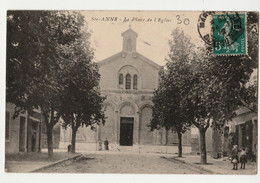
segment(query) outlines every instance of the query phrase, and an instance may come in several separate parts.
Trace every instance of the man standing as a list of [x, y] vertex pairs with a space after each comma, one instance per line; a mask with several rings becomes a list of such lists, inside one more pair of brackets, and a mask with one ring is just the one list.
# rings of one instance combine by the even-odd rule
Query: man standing
[[108, 147], [109, 144], [108, 139], [107, 141], [107, 137], [105, 141], [104, 140], [105, 150], [109, 150], [109, 145]]

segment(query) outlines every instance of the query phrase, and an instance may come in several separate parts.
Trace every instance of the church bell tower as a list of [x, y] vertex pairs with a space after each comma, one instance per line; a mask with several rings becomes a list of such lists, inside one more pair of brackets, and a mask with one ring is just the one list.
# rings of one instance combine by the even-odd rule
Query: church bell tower
[[130, 26], [129, 25], [129, 29], [122, 33], [121, 35], [123, 38], [123, 50], [122, 48], [123, 53], [128, 54], [128, 53], [132, 54], [131, 53], [135, 55], [136, 51], [136, 40], [138, 36], [138, 34], [130, 28], [132, 27]]

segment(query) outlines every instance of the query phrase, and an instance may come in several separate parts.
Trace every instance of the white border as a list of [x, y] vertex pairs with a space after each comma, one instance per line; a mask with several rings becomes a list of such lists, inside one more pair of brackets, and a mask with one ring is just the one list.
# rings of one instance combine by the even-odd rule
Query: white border
[[[74, 181], [83, 182], [125, 182], [123, 183], [132, 182], [155, 182], [159, 183], [176, 181], [177, 182], [208, 182], [212, 183], [227, 182], [259, 182], [259, 172], [257, 176], [244, 176], [236, 175], [238, 176], [215, 175], [173, 175], [122, 175], [108, 174], [104, 175], [96, 174], [19, 174], [8, 174], [4, 173], [4, 142], [5, 138], [4, 133], [5, 98], [5, 59], [6, 51], [5, 47], [6, 39], [6, 11], [11, 9], [15, 10], [22, 9], [27, 10], [32, 9], [36, 10], [54, 9], [58, 10], [62, 9], [85, 10], [187, 10], [193, 10], [238, 11], [260, 11], [260, 0], [230, 0], [232, 1], [224, 0], [159, 0], [97, 0], [44, 0], [40, 1], [32, 0], [4, 0], [0, 5], [0, 61], [1, 65], [0, 78], [1, 82], [0, 89], [1, 93], [0, 98], [1, 103], [0, 108], [1, 113], [0, 118], [0, 163], [0, 178], [1, 182], [38, 182], [36, 183], [45, 182], [76, 182]], [[258, 148], [259, 146], [259, 140], [258, 142]]]

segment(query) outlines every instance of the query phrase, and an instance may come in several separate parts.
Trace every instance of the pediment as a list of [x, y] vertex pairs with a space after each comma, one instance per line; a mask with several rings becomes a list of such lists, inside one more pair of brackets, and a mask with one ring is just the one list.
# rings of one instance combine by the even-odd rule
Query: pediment
[[[132, 58], [137, 60], [135, 61], [141, 62], [139, 61], [144, 62], [149, 65], [159, 70], [164, 66], [161, 66], [149, 59], [141, 54], [137, 52], [135, 54], [131, 54], [131, 56], [134, 57]], [[128, 54], [130, 53], [120, 52], [118, 53], [117, 53], [97, 63], [100, 68], [102, 65], [114, 63], [112, 62], [115, 61], [119, 58], [125, 59], [127, 53]]]

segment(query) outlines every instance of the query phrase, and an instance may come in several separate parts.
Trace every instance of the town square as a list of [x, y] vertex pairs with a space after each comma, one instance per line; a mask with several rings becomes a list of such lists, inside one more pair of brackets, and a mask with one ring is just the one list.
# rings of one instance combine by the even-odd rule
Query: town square
[[6, 18], [7, 27], [5, 130], [5, 172], [12, 173], [81, 173], [114, 174], [189, 174], [256, 175], [258, 156], [258, 119], [257, 112], [259, 16], [257, 12], [179, 11], [96, 11], [92, 10], [82, 11], [44, 11], [8, 10]]

